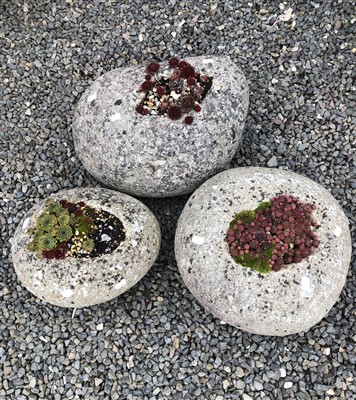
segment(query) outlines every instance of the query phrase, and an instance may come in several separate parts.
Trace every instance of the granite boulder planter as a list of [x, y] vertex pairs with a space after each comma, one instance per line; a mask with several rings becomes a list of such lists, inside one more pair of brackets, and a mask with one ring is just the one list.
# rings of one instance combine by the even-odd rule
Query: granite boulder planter
[[[108, 301], [120, 295], [137, 283], [148, 271], [153, 264], [158, 254], [160, 246], [160, 228], [156, 219], [147, 207], [137, 200], [127, 195], [101, 188], [79, 188], [70, 190], [64, 190], [50, 196], [50, 200], [44, 200], [35, 205], [25, 216], [17, 228], [12, 243], [12, 260], [19, 280], [29, 291], [41, 299], [52, 304], [63, 307], [85, 307]], [[92, 222], [93, 218], [88, 217], [86, 209], [101, 216], [93, 234], [82, 233], [87, 229], [87, 221]], [[58, 204], [63, 204], [62, 210], [66, 208], [64, 217], [57, 212]], [[77, 218], [80, 224], [71, 229], [72, 218]], [[57, 217], [48, 214], [49, 207], [53, 207]], [[41, 232], [37, 240], [35, 232]], [[45, 229], [45, 236], [40, 229]], [[90, 239], [95, 234], [96, 240]], [[54, 239], [56, 244], [52, 245]]]
[[[233, 169], [220, 173], [207, 181], [191, 196], [182, 213], [178, 223], [175, 240], [175, 250], [178, 267], [186, 285], [199, 302], [215, 316], [236, 327], [255, 334], [283, 336], [308, 330], [326, 316], [338, 298], [345, 283], [351, 256], [351, 244], [348, 221], [339, 205], [330, 193], [318, 184], [307, 178], [288, 171], [273, 169], [248, 167]], [[281, 194], [294, 195], [304, 202], [317, 205], [312, 215], [317, 225], [316, 232], [319, 242], [318, 248], [301, 262], [289, 264], [277, 272], [260, 273], [250, 268], [236, 263], [229, 252], [227, 233], [229, 226], [235, 215], [243, 210], [255, 209], [259, 204]]]
[[[100, 181], [118, 190], [138, 196], [157, 197], [165, 197], [179, 195], [191, 192], [207, 179], [223, 169], [226, 164], [232, 159], [240, 143], [248, 108], [248, 88], [246, 80], [238, 66], [226, 57], [205, 56], [189, 58], [184, 61], [194, 66], [193, 72], [198, 75], [185, 78], [191, 83], [197, 82], [202, 76], [209, 83], [204, 90], [204, 98], [199, 102], [192, 101], [192, 96], [179, 94], [172, 90], [171, 96], [164, 106], [168, 110], [165, 116], [154, 110], [155, 115], [141, 115], [148, 111], [141, 106], [145, 93], [141, 87], [149, 86], [162, 76], [169, 76], [172, 69], [167, 62], [161, 64], [158, 72], [154, 74], [150, 81], [145, 81], [146, 65], [125, 67], [110, 71], [99, 78], [88, 88], [78, 103], [73, 122], [73, 138], [76, 151], [85, 168]], [[167, 92], [167, 86], [155, 89], [156, 97], [150, 100], [154, 107], [158, 100], [157, 91]], [[172, 99], [180, 104], [180, 109], [166, 106]], [[191, 112], [180, 117], [182, 112], [188, 108]], [[185, 91], [193, 90], [185, 83]]]

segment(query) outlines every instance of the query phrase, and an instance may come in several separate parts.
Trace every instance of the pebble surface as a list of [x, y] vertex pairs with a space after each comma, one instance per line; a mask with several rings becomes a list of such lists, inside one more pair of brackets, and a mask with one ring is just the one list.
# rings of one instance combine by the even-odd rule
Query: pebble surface
[[0, 147], [0, 274], [0, 399], [89, 399], [93, 400], [228, 399], [258, 400], [262, 399], [335, 400], [353, 398], [356, 390], [355, 365], [355, 245], [347, 283], [339, 299], [327, 317], [307, 333], [280, 338], [267, 338], [242, 332], [207, 314], [183, 285], [174, 260], [173, 239], [177, 219], [188, 197], [143, 200], [154, 213], [162, 225], [162, 250], [155, 265], [140, 283], [117, 299], [98, 306], [73, 311], [45, 305], [24, 289], [17, 280], [10, 257], [10, 239], [25, 212], [41, 199], [58, 190], [81, 186], [100, 186], [85, 170], [75, 155], [71, 135], [71, 124], [75, 105], [86, 88], [99, 76], [112, 69], [177, 55], [181, 58], [206, 54], [227, 55], [242, 68], [250, 87], [250, 107], [242, 144], [231, 165], [286, 168], [319, 182], [336, 197], [350, 221], [352, 235], [355, 240], [355, 118], [353, 112], [355, 105], [352, 73], [355, 54], [353, 1], [347, 0], [277, 2], [235, 1], [187, 1], [169, 0], [165, 3], [134, 0], [103, 2], [68, 1], [51, 3], [40, 1], [2, 2], [0, 7], [1, 29], [0, 33], [2, 81]]

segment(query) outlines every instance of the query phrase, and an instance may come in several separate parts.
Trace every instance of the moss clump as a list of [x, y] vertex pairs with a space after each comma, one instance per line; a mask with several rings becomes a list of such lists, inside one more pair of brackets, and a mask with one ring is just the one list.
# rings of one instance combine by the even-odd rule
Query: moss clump
[[234, 260], [239, 264], [240, 264], [245, 267], [248, 267], [260, 273], [269, 273], [271, 270], [269, 263], [274, 249], [274, 246], [269, 246], [265, 251], [263, 256], [256, 256], [252, 257], [248, 254], [245, 254], [233, 257]]
[[272, 203], [269, 201], [265, 202], [263, 202], [259, 204], [259, 205], [255, 210], [256, 213], [258, 210], [262, 210], [265, 211], [269, 209], [271, 207]]
[[255, 217], [255, 211], [253, 210], [243, 210], [235, 216], [233, 220], [230, 223], [230, 229], [233, 229], [237, 221], [241, 221], [243, 223], [248, 223], [253, 221]]

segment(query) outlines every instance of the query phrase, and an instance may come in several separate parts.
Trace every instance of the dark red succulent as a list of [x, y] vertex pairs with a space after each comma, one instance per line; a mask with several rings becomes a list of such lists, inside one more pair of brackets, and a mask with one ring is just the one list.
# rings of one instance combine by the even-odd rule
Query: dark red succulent
[[141, 114], [144, 114], [144, 107], [141, 105], [137, 105], [136, 107], [136, 111]]
[[146, 92], [152, 89], [153, 85], [154, 84], [150, 81], [145, 81], [141, 84], [140, 91], [144, 91]]
[[187, 80], [187, 82], [189, 86], [193, 86], [196, 85], [197, 82], [195, 78], [193, 77], [188, 77]]
[[181, 105], [184, 111], [188, 111], [194, 108], [196, 98], [192, 95], [186, 95], [181, 98]]
[[164, 87], [162, 86], [158, 86], [156, 90], [157, 90], [157, 94], [161, 96], [165, 94], [166, 91]]
[[189, 65], [187, 62], [183, 61], [179, 61], [178, 66], [178, 67], [181, 71], [185, 66]]
[[[168, 61], [169, 67], [173, 69], [169, 78], [166, 73], [156, 74], [160, 69], [160, 63], [154, 62], [147, 65], [146, 70], [145, 80], [141, 85], [139, 91], [145, 93], [143, 98], [140, 103], [136, 107], [136, 111], [142, 115], [164, 115], [173, 120], [177, 120], [181, 118], [183, 114], [189, 113], [194, 109], [198, 113], [202, 108], [198, 104], [203, 100], [212, 84], [212, 78], [196, 72], [193, 66], [187, 62], [179, 60], [177, 57], [173, 57]], [[189, 116], [185, 121], [188, 125], [192, 123], [193, 117]]]
[[172, 69], [173, 68], [177, 67], [179, 63], [179, 59], [176, 57], [172, 57], [169, 61], [169, 65]]
[[188, 64], [182, 68], [181, 69], [182, 75], [186, 78], [190, 78], [195, 76], [195, 71], [194, 67], [193, 67], [189, 64]]
[[47, 259], [55, 259], [56, 257], [55, 250], [43, 250], [42, 253], [43, 257]]
[[167, 113], [168, 117], [172, 120], [176, 120], [180, 119], [182, 115], [182, 111], [180, 107], [176, 106], [173, 105], [168, 108]]
[[156, 62], [151, 62], [153, 63], [148, 64], [146, 68], [146, 70], [148, 74], [154, 74], [158, 72], [160, 68], [160, 64]]
[[193, 117], [191, 116], [186, 116], [185, 119], [185, 123], [188, 125], [192, 124], [193, 120]]
[[200, 105], [196, 105], [195, 104], [194, 109], [196, 112], [200, 112], [201, 110], [201, 106]]

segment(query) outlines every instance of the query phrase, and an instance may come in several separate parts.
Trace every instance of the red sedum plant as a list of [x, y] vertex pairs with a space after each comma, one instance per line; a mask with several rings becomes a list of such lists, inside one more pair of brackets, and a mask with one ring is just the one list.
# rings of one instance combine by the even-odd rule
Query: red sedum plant
[[255, 210], [243, 211], [237, 214], [231, 222], [226, 237], [231, 255], [235, 261], [243, 266], [248, 267], [262, 273], [267, 273], [271, 271], [279, 271], [283, 266], [294, 263], [298, 263], [313, 253], [319, 246], [319, 241], [313, 230], [318, 224], [312, 219], [312, 212], [316, 208], [315, 204], [302, 203], [297, 197], [281, 194], [259, 205]]

